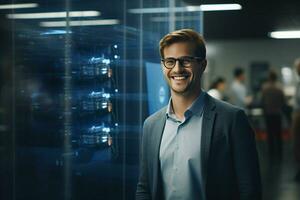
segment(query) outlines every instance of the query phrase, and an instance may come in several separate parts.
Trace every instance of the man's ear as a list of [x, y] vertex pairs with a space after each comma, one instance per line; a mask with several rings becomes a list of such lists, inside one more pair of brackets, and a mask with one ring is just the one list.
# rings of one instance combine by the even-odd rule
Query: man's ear
[[207, 65], [207, 60], [205, 59], [201, 61], [201, 68], [202, 74], [205, 70]]

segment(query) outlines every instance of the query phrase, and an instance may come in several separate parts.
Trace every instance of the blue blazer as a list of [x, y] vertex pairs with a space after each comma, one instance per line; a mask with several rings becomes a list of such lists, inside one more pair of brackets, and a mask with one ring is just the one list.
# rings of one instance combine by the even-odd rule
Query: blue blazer
[[[201, 154], [203, 181], [205, 184], [206, 200], [261, 200], [261, 182], [258, 159], [256, 148], [254, 132], [243, 110], [224, 102], [217, 100], [206, 94], [204, 99], [205, 104], [203, 116], [201, 148]], [[147, 199], [158, 200], [163, 199], [163, 192], [160, 167], [159, 154], [159, 150], [163, 131], [166, 120], [166, 106], [146, 119], [144, 123], [141, 151], [140, 174], [137, 186], [136, 197], [137, 200], [143, 200]]]

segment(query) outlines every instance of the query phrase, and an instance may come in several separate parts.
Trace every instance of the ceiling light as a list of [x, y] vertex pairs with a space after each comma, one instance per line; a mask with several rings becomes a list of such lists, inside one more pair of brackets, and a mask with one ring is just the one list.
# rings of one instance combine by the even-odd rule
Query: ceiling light
[[[129, 13], [138, 14], [148, 14], [152, 13], [150, 14], [159, 13], [168, 13], [170, 10], [170, 8], [166, 7], [159, 7], [155, 8], [146, 8], [130, 9], [128, 11]], [[176, 9], [177, 11], [179, 7], [177, 7]], [[183, 8], [182, 6], [181, 8]]]
[[209, 4], [205, 5], [201, 5], [200, 7], [201, 11], [218, 11], [235, 10], [241, 10], [242, 8], [243, 7], [239, 4]]
[[187, 6], [186, 9], [186, 11], [191, 12], [202, 11], [201, 8], [201, 6]]
[[234, 10], [238, 10], [242, 9], [242, 6], [239, 4], [202, 4], [204, 5], [196, 6], [177, 7], [171, 8], [173, 7], [165, 7], [147, 8], [129, 9], [128, 11], [129, 13], [138, 14], [145, 14], [164, 13], [169, 13], [170, 11], [177, 12], [188, 12], [207, 11], [217, 11]]
[[16, 9], [29, 8], [33, 8], [38, 7], [38, 4], [36, 3], [26, 3], [22, 4], [6, 4], [0, 5], [0, 9]]
[[[120, 21], [116, 19], [104, 19], [102, 20], [89, 20], [71, 21], [69, 22], [69, 26], [90, 26], [107, 25], [115, 25], [120, 23]], [[48, 21], [44, 22], [40, 22], [40, 26], [45, 27], [65, 27], [67, 26], [67, 22], [65, 21]]]
[[300, 30], [295, 30], [293, 31], [277, 31], [271, 32], [269, 33], [269, 37], [277, 39], [291, 39], [300, 38]]
[[[63, 11], [65, 12], [54, 12], [36, 13], [25, 13], [9, 14], [8, 13], [7, 18], [12, 19], [33, 19], [52, 18], [65, 18], [67, 17], [67, 12]], [[69, 17], [90, 17], [99, 16], [101, 12], [97, 11], [71, 11], [68, 13], [69, 15]]]

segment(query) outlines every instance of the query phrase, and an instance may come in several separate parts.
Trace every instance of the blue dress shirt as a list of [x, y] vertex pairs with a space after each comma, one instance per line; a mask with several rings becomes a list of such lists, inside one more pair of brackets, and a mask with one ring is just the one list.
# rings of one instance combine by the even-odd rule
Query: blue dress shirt
[[185, 112], [184, 114], [184, 118], [181, 122], [175, 115], [172, 108], [172, 100], [170, 99], [166, 115], [166, 122], [161, 142], [159, 156], [160, 160], [164, 194], [165, 200], [189, 200], [194, 199], [201, 200], [205, 200], [204, 187], [204, 183], [202, 183], [201, 164], [201, 145], [202, 123], [205, 92], [201, 92], [199, 96]]

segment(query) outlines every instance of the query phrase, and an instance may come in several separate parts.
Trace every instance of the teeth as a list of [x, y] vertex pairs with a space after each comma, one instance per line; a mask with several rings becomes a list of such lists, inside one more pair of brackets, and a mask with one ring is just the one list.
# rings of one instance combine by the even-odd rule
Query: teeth
[[175, 76], [174, 79], [177, 80], [182, 80], [187, 78], [183, 76], [181, 76], [177, 77], [179, 76]]

